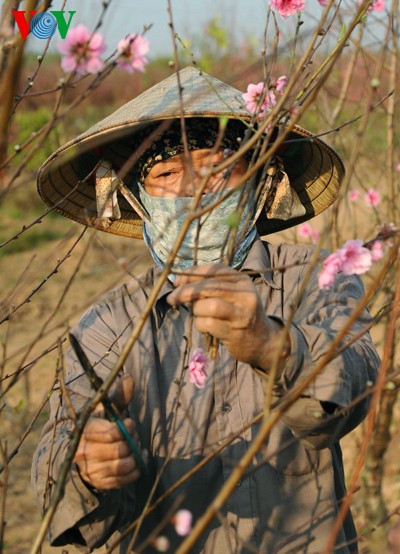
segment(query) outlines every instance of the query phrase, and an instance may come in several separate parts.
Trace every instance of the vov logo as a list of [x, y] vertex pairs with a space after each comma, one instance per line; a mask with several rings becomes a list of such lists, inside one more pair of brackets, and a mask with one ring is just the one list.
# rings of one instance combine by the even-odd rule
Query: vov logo
[[[23, 10], [12, 10], [11, 12], [14, 17], [22, 38], [26, 39], [30, 29], [32, 33], [36, 38], [43, 39], [49, 39], [55, 32], [57, 28], [62, 39], [66, 38], [73, 17], [76, 11], [68, 11], [69, 15], [68, 21], [64, 18], [65, 11], [57, 10], [52, 10], [49, 12], [42, 12], [38, 13], [34, 10], [29, 11]], [[29, 13], [29, 22], [27, 19], [26, 14]]]

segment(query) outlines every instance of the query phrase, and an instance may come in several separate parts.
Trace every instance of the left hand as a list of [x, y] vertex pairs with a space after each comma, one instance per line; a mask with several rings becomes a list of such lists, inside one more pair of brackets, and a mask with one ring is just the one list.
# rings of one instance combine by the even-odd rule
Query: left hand
[[[271, 367], [273, 359], [276, 355], [282, 326], [274, 320], [267, 317], [263, 306], [254, 284], [249, 276], [222, 264], [209, 264], [195, 267], [185, 271], [185, 275], [178, 277], [175, 283], [176, 289], [167, 296], [168, 304], [175, 305], [192, 303], [192, 309], [196, 328], [202, 333], [207, 333], [221, 340], [235, 358], [254, 366], [267, 370]], [[281, 364], [289, 352], [288, 340], [280, 359]]]

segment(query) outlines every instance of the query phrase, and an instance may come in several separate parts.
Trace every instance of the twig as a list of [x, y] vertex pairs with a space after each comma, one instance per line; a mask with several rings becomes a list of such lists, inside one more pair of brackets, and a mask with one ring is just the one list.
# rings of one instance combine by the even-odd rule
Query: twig
[[370, 412], [367, 419], [367, 427], [362, 442], [360, 451], [354, 466], [346, 497], [343, 499], [337, 519], [328, 539], [327, 545], [324, 554], [330, 554], [333, 550], [337, 536], [348, 512], [355, 489], [358, 485], [359, 479], [366, 455], [370, 439], [373, 433], [376, 415], [382, 393], [383, 386], [391, 358], [395, 339], [397, 321], [400, 315], [400, 260], [397, 254], [400, 244], [398, 239], [392, 248], [391, 259], [396, 262], [395, 266], [397, 275], [396, 282], [393, 306], [390, 316], [390, 324], [388, 329], [382, 361], [374, 393], [371, 404]]
[[0, 508], [0, 554], [2, 554], [5, 543], [6, 516], [6, 502], [8, 489], [9, 475], [8, 463], [7, 450], [7, 442], [4, 442], [0, 441], [0, 453], [3, 463], [3, 467], [5, 468], [4, 475], [2, 482], [0, 480], [0, 487], [2, 490], [2, 498]]
[[57, 273], [61, 265], [70, 257], [73, 250], [81, 239], [86, 231], [87, 227], [84, 227], [71, 247], [68, 251], [63, 257], [59, 259], [56, 265], [46, 277], [25, 297], [25, 299], [15, 306], [0, 320], [0, 325], [5, 321], [9, 320], [12, 315], [23, 305], [29, 302], [32, 298], [44, 285], [49, 279]]
[[[51, 392], [46, 395], [40, 406], [34, 415], [23, 434], [19, 440], [17, 444], [8, 456], [6, 460], [7, 464], [3, 463], [0, 467], [0, 474], [2, 473], [11, 461], [18, 453], [21, 446], [29, 434], [32, 430], [33, 426], [37, 420], [47, 402], [48, 402]], [[55, 380], [52, 385], [50, 390], [55, 386]]]

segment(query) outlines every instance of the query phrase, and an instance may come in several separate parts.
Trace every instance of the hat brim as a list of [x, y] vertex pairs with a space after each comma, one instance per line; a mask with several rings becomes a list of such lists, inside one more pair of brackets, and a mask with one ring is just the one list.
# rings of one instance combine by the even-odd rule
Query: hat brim
[[[103, 158], [120, 168], [132, 154], [128, 138], [155, 122], [167, 121], [182, 116], [188, 118], [194, 117], [225, 118], [249, 121], [251, 117], [244, 107], [240, 91], [189, 66], [178, 73], [182, 90], [183, 114], [177, 91], [176, 73], [138, 96], [70, 142], [56, 151], [40, 168], [37, 181], [38, 191], [45, 203], [61, 214], [84, 225], [122, 236], [142, 238], [142, 220], [128, 201], [118, 193], [118, 202], [121, 215], [119, 219], [97, 217], [94, 169]], [[324, 142], [299, 126], [294, 126], [293, 130], [289, 132], [279, 153], [289, 178], [291, 187], [295, 190], [304, 208], [304, 216], [284, 219], [268, 219], [263, 210], [256, 223], [260, 236], [283, 230], [318, 215], [333, 203], [339, 194], [339, 188], [344, 176], [344, 166], [338, 154]], [[133, 168], [126, 173], [126, 182], [131, 189], [134, 185], [135, 173]]]

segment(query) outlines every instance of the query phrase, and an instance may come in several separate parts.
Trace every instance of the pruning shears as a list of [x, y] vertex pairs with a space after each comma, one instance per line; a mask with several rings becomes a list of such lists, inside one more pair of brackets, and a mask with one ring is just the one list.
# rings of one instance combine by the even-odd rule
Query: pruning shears
[[[104, 395], [101, 401], [103, 405], [105, 413], [108, 419], [116, 423], [123, 437], [129, 446], [137, 461], [140, 469], [145, 474], [149, 473], [148, 472], [147, 466], [142, 456], [141, 451], [135, 440], [132, 438], [122, 420], [122, 417], [116, 405], [111, 401], [107, 395]], [[83, 350], [79, 342], [73, 334], [69, 333], [69, 338], [71, 345], [91, 384], [96, 391], [99, 391], [103, 383], [103, 381], [95, 372], [86, 354]]]

